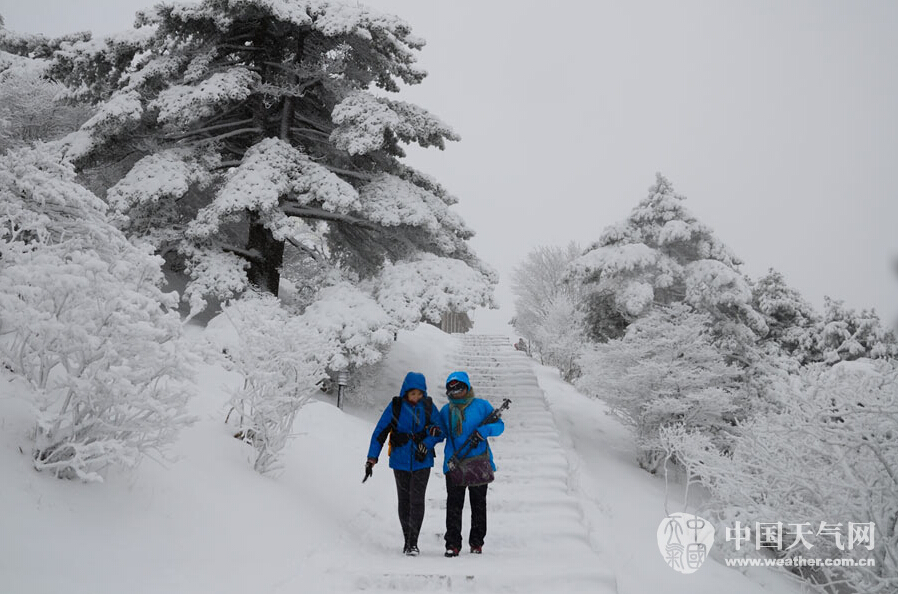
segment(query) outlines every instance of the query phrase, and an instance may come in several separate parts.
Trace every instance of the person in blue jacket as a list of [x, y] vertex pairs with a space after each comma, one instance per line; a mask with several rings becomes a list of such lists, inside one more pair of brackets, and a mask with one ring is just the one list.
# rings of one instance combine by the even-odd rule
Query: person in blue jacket
[[463, 449], [468, 437], [473, 435], [472, 446], [464, 457], [473, 457], [487, 452], [494, 471], [496, 467], [486, 438], [502, 435], [505, 423], [500, 419], [490, 424], [480, 425], [494, 409], [488, 401], [474, 396], [474, 391], [467, 373], [462, 371], [450, 373], [446, 381], [446, 391], [449, 402], [440, 409], [439, 417], [441, 429], [447, 438], [444, 448], [444, 473], [446, 477], [447, 499], [445, 545], [447, 558], [458, 556], [462, 542], [462, 516], [467, 488], [471, 506], [471, 523], [469, 542], [471, 553], [481, 554], [487, 529], [487, 508], [486, 504], [487, 484], [466, 487], [453, 484], [449, 476], [448, 462], [457, 449]]
[[373, 432], [366, 462], [366, 476], [370, 474], [388, 437], [390, 442], [389, 457], [389, 466], [394, 472], [398, 497], [398, 513], [405, 540], [404, 553], [413, 557], [419, 553], [418, 538], [424, 517], [426, 488], [434, 461], [433, 446], [443, 439], [431, 398], [427, 396], [425, 375], [410, 371], [403, 382], [399, 395], [385, 409]]

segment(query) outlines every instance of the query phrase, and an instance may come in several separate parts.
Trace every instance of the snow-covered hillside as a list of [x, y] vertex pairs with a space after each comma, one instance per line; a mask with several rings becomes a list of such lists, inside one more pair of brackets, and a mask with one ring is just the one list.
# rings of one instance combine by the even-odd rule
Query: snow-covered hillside
[[[172, 452], [175, 459], [162, 465], [147, 461], [129, 475], [110, 473], [102, 485], [58, 480], [32, 470], [27, 433], [31, 421], [22, 386], [3, 375], [0, 402], [0, 509], [0, 574], [5, 592], [28, 594], [65, 592], [69, 594], [170, 593], [303, 593], [360, 591], [605, 592], [722, 592], [731, 594], [799, 591], [789, 580], [766, 572], [747, 577], [714, 561], [692, 575], [681, 575], [666, 567], [654, 535], [665, 512], [664, 482], [636, 468], [632, 439], [601, 403], [581, 395], [559, 379], [555, 371], [537, 365], [502, 342], [448, 336], [428, 325], [413, 332], [401, 332], [380, 373], [370, 381], [371, 398], [386, 406], [407, 370], [423, 371], [436, 403], [446, 402], [440, 386], [453, 366], [467, 366], [481, 398], [513, 398], [505, 434], [493, 440], [499, 472], [488, 497], [490, 523], [483, 555], [443, 558], [444, 480], [438, 464], [428, 487], [428, 508], [417, 558], [403, 557], [393, 478], [385, 463], [376, 466], [373, 478], [362, 485], [363, 466], [374, 418], [381, 410], [356, 408], [342, 413], [329, 401], [313, 401], [300, 411], [280, 476], [261, 476], [252, 470], [253, 449], [233, 438], [224, 421], [228, 392], [240, 378], [217, 367], [203, 367], [198, 375], [199, 393], [190, 406], [199, 420], [184, 432]], [[682, 511], [674, 488], [668, 499], [669, 511]]]

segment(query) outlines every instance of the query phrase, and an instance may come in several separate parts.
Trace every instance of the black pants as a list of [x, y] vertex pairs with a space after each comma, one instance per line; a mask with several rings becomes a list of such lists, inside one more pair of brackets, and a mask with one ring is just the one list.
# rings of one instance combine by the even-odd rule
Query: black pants
[[398, 513], [404, 536], [406, 546], [417, 546], [418, 539], [425, 512], [425, 493], [431, 471], [430, 467], [414, 471], [404, 471], [394, 469], [398, 498]]
[[487, 514], [486, 499], [488, 484], [470, 487], [460, 486], [455, 486], [447, 477], [446, 481], [447, 493], [447, 505], [445, 541], [447, 549], [452, 548], [461, 549], [462, 539], [462, 515], [464, 507], [465, 493], [467, 488], [471, 507], [471, 527], [469, 535], [469, 545], [479, 547], [483, 545], [487, 529]]

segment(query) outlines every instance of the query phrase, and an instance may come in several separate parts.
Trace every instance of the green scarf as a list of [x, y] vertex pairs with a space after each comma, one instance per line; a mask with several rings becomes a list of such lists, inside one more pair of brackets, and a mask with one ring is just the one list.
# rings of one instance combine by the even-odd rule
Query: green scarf
[[450, 407], [450, 416], [452, 428], [456, 435], [461, 435], [463, 422], [465, 417], [465, 410], [469, 404], [473, 401], [474, 397], [473, 389], [469, 389], [465, 397], [460, 399], [449, 399]]

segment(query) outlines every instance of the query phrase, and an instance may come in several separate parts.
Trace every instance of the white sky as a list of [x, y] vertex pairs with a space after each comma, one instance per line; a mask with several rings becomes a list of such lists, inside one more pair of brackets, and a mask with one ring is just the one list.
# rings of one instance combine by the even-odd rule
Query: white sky
[[[430, 75], [423, 84], [403, 91], [399, 98], [422, 105], [452, 125], [463, 138], [445, 151], [409, 149], [409, 162], [434, 176], [461, 199], [457, 209], [477, 234], [472, 243], [482, 258], [500, 271], [502, 312], [478, 318], [480, 331], [496, 330], [514, 314], [508, 284], [510, 271], [534, 246], [578, 241], [583, 246], [597, 239], [604, 227], [625, 218], [661, 170], [687, 199], [687, 206], [745, 261], [743, 271], [755, 277], [775, 267], [819, 309], [825, 294], [844, 300], [851, 307], [874, 307], [886, 321], [898, 320], [898, 281], [893, 266], [898, 254], [898, 197], [892, 176], [898, 164], [898, 2], [810, 0], [683, 1], [476, 1], [370, 0], [364, 3], [401, 16], [428, 42], [419, 59]], [[0, 10], [9, 29], [51, 34], [88, 29], [101, 34], [129, 27], [135, 10], [153, 3], [139, 0], [0, 0]]]

